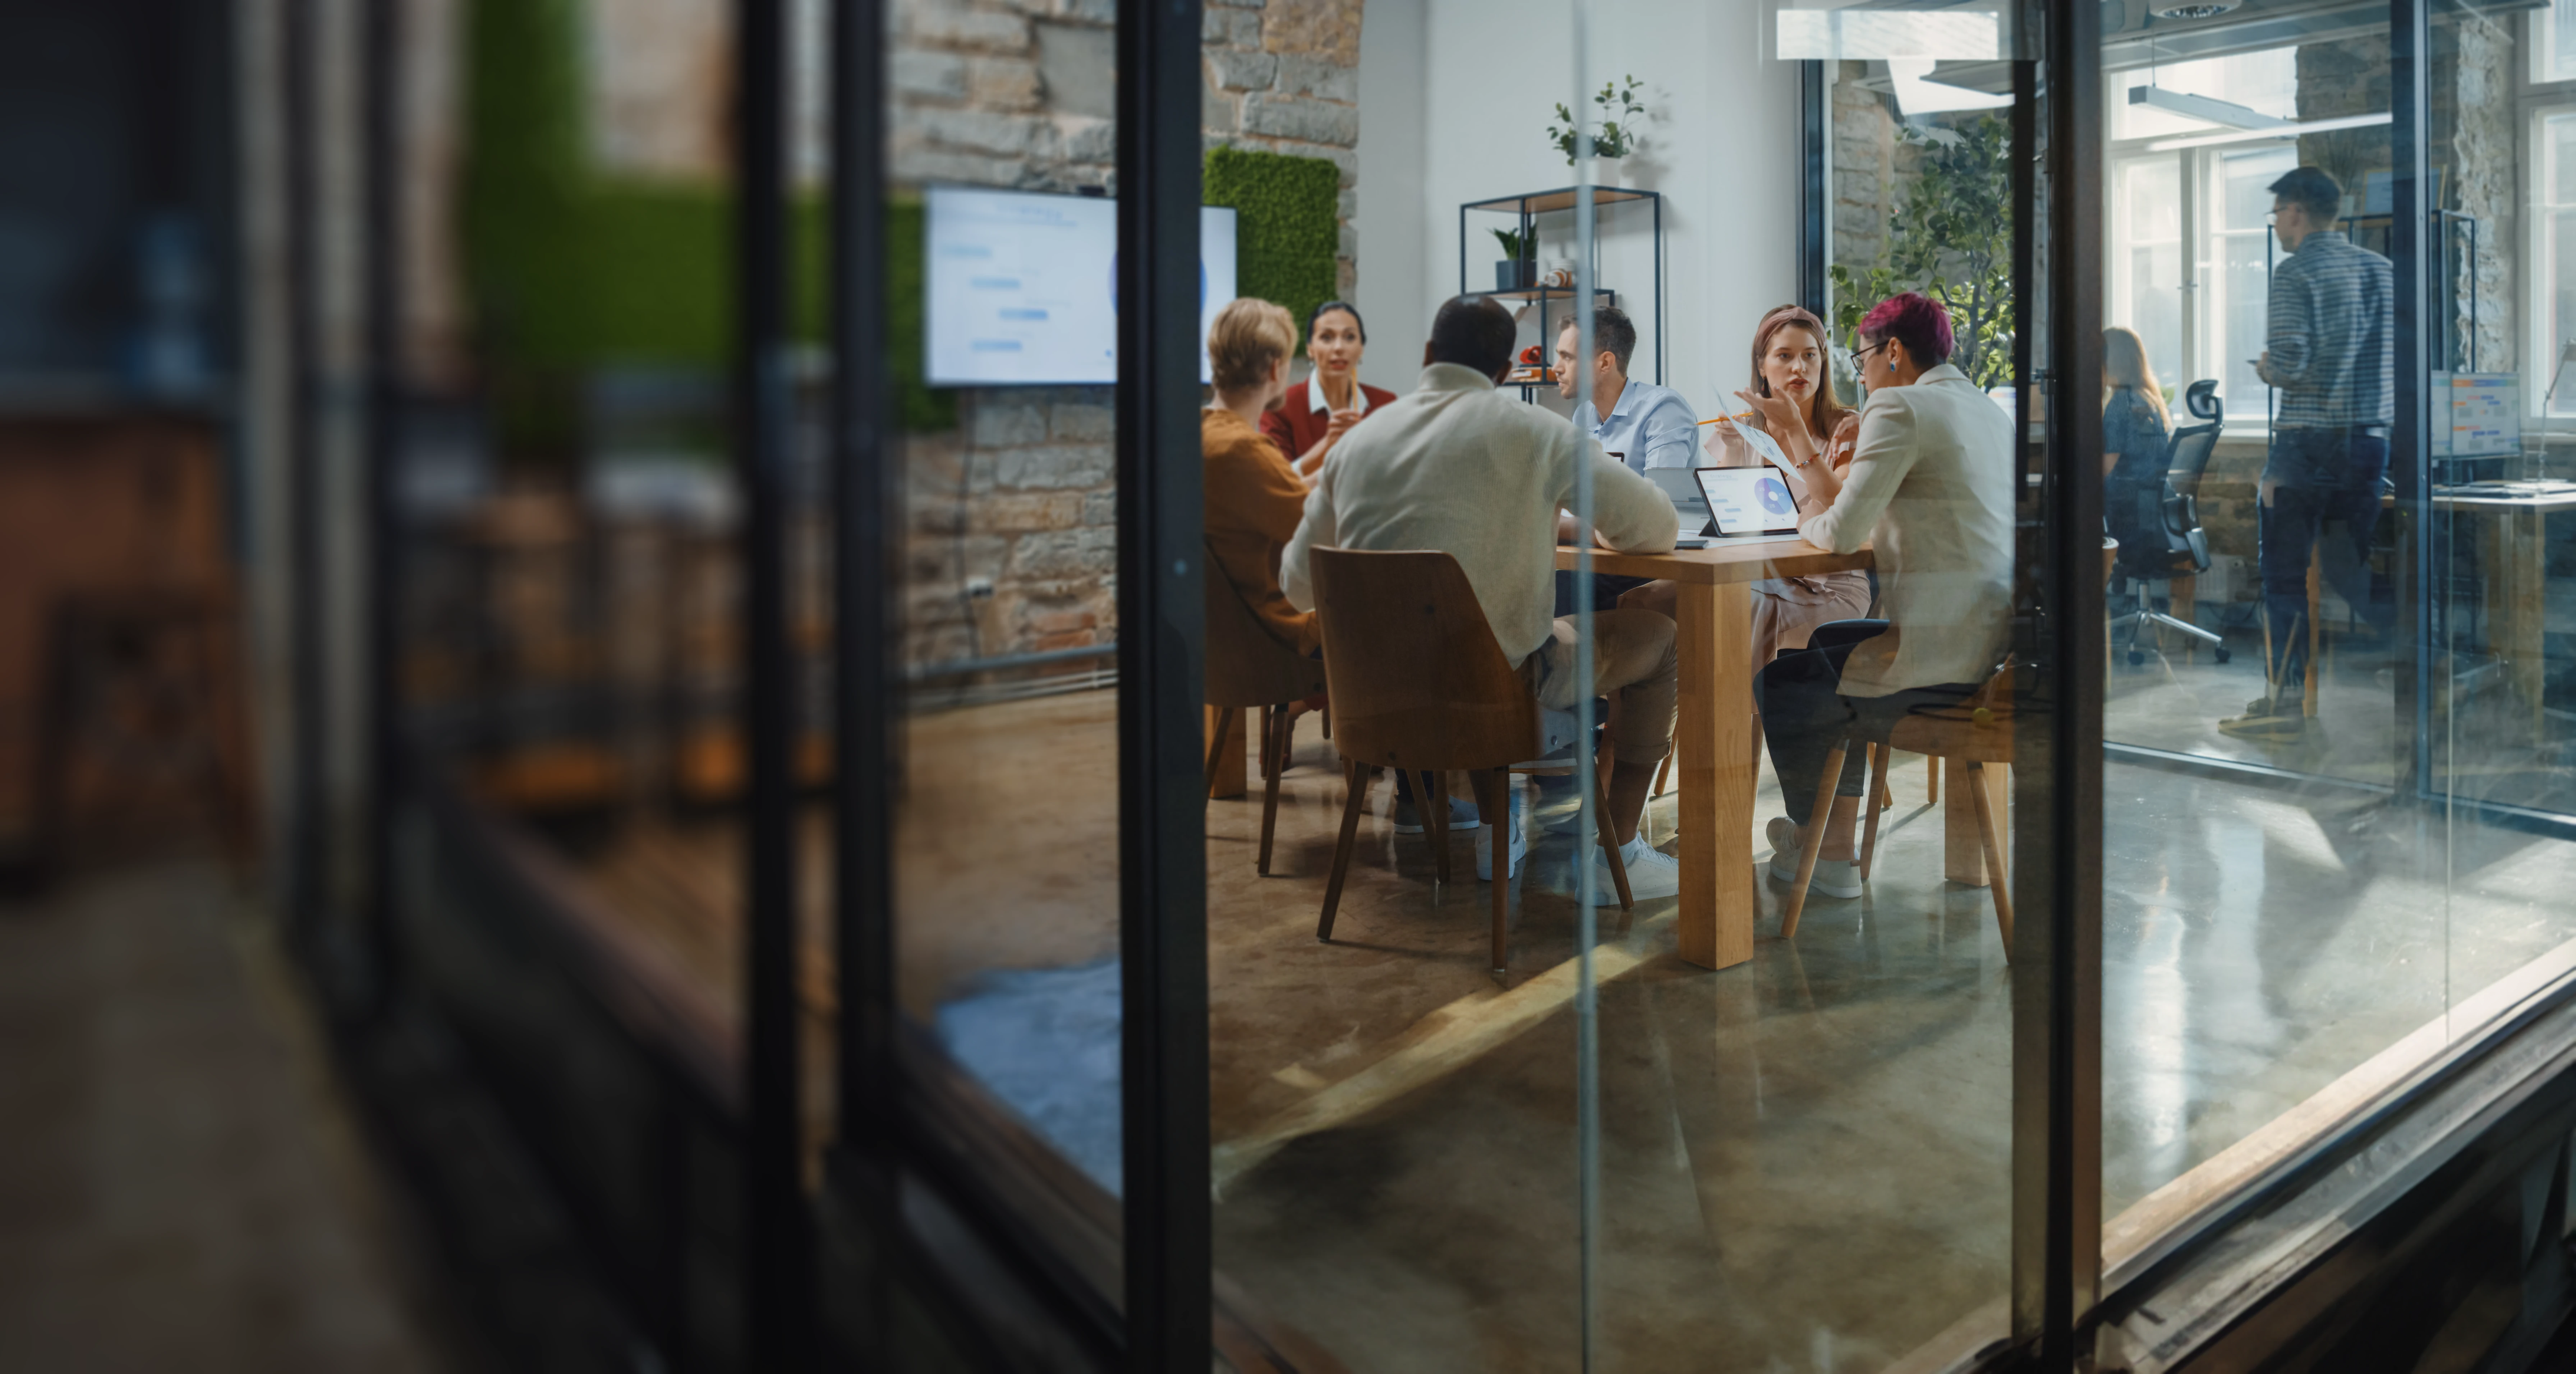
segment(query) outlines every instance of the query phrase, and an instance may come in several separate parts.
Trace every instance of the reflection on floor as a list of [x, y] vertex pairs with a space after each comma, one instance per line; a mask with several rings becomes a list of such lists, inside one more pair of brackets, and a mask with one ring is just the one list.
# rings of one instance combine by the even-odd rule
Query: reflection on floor
[[[1602, 913], [1600, 1341], [1610, 1363], [1631, 1368], [1850, 1370], [1886, 1363], [2003, 1295], [2007, 1272], [2010, 987], [1987, 893], [1942, 880], [1941, 823], [1919, 759], [1902, 757], [1869, 894], [1812, 901], [1796, 942], [1777, 938], [1778, 885], [1762, 880], [1754, 960], [1716, 974], [1677, 961], [1670, 899]], [[1574, 1366], [1580, 1316], [1571, 839], [1546, 836], [1518, 887], [1509, 988], [1485, 973], [1485, 902], [1467, 835], [1453, 840], [1457, 882], [1436, 885], [1425, 840], [1391, 833], [1380, 781], [1331, 946], [1312, 938], [1343, 792], [1327, 744], [1306, 721], [1283, 793], [1273, 877], [1254, 874], [1260, 794], [1208, 808], [1212, 1087], [1219, 1268], [1273, 1315], [1361, 1369], [1556, 1370]], [[2174, 1182], [2510, 970], [2576, 937], [2576, 846], [2456, 823], [2343, 784], [2302, 790], [2217, 781], [2114, 761], [2105, 771], [2105, 1196], [2115, 1212]], [[915, 716], [908, 725], [898, 893], [903, 1004], [1079, 1160], [1115, 1159], [1115, 1022], [1101, 1007], [1113, 976], [1117, 903], [1114, 692], [1086, 693]], [[2260, 758], [2207, 727], [2243, 703], [2239, 663], [2123, 666], [2106, 723], [2112, 738]], [[2327, 743], [2368, 763], [2371, 672], [2346, 660], [2327, 681]], [[1650, 810], [1655, 835], [1670, 844], [1673, 798]], [[1778, 810], [1767, 774], [1756, 822]]]

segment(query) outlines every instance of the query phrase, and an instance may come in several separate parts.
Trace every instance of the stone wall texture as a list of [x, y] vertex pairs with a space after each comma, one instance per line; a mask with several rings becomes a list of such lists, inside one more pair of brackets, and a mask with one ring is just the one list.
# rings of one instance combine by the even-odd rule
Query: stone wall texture
[[[1070, 647], [1114, 639], [1116, 554], [1112, 388], [978, 389], [962, 394], [956, 432], [912, 436], [906, 447], [905, 657], [919, 663]], [[891, 163], [899, 184], [958, 183], [1061, 192], [1115, 193], [1115, 0], [897, 0], [890, 17]], [[1364, 0], [1208, 0], [1202, 21], [1203, 130], [1206, 146], [1233, 145], [1324, 158], [1342, 171], [1340, 286], [1353, 287], [1359, 36]]]

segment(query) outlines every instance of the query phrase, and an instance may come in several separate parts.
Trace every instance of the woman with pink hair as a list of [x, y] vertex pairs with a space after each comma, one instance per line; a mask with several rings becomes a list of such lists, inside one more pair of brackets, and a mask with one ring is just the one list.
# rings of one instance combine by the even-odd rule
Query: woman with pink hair
[[[1946, 309], [1911, 291], [1882, 301], [1862, 320], [1855, 360], [1867, 392], [1848, 469], [1836, 479], [1821, 458], [1809, 458], [1825, 508], [1802, 516], [1799, 530], [1810, 543], [1842, 553], [1872, 549], [1883, 619], [1838, 621], [1816, 627], [1805, 649], [1783, 652], [1756, 678], [1755, 695], [1788, 815], [1770, 822], [1771, 872], [1781, 882], [1794, 882], [1803, 825], [1811, 818], [1825, 762], [1835, 745], [1854, 735], [1882, 738], [1898, 719], [1917, 708], [1958, 702], [1988, 680], [2008, 645], [2013, 545], [2013, 427], [2010, 419], [1948, 359], [1954, 341]], [[1853, 831], [1864, 786], [1863, 750], [1846, 753], [1810, 890], [1835, 898], [1860, 896]]]

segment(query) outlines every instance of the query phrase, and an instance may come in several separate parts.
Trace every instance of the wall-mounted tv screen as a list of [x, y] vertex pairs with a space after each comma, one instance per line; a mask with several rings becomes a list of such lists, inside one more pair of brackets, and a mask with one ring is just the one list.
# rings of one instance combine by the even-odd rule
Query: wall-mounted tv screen
[[[1115, 383], [1116, 373], [1116, 202], [1105, 198], [933, 186], [927, 194], [925, 376], [931, 386]], [[1216, 311], [1236, 295], [1236, 214], [1231, 208], [1201, 208], [1200, 372], [1203, 383], [1211, 377], [1204, 339]]]

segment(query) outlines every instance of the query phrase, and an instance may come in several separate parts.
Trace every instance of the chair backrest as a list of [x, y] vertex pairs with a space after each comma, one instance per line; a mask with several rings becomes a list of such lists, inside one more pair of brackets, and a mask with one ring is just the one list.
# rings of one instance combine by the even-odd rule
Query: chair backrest
[[1366, 551], [1316, 547], [1309, 552], [1334, 713], [1334, 743], [1343, 756], [1374, 765], [1420, 770], [1487, 769], [1511, 766], [1540, 752], [1539, 709], [1524, 679], [1500, 649], [1465, 573], [1449, 553], [1438, 551]]
[[2178, 494], [2194, 498], [2224, 424], [2224, 400], [2216, 395], [2216, 380], [2204, 379], [2192, 383], [2185, 393], [2185, 405], [2192, 415], [2204, 420], [2205, 424], [2177, 427], [2169, 441], [2168, 480]]
[[1206, 660], [1203, 696], [1207, 704], [1222, 708], [1272, 706], [1298, 700], [1324, 690], [1324, 666], [1277, 639], [1212, 556], [1206, 559], [1205, 592]]

